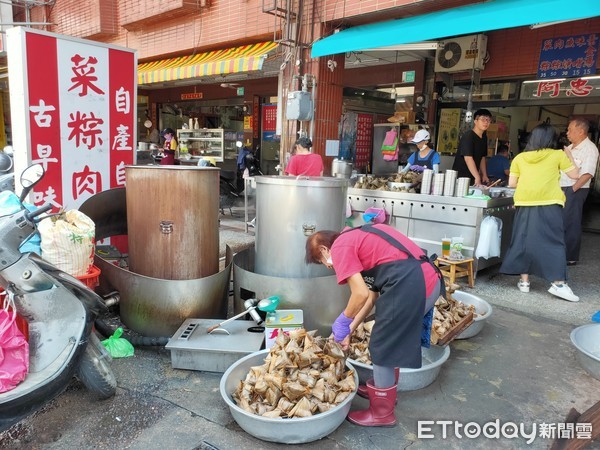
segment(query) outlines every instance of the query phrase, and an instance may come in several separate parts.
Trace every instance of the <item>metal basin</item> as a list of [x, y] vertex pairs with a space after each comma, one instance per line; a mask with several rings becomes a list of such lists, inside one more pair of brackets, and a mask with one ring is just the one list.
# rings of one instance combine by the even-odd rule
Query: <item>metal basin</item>
[[[220, 392], [232, 415], [241, 428], [253, 436], [266, 441], [290, 444], [294, 444], [310, 442], [323, 438], [337, 429], [342, 423], [350, 410], [352, 400], [357, 392], [352, 392], [344, 401], [329, 411], [305, 418], [279, 419], [267, 418], [249, 413], [237, 406], [231, 397], [241, 380], [245, 379], [250, 367], [264, 364], [263, 363], [270, 350], [265, 350], [248, 355], [229, 367], [221, 379], [220, 386]], [[346, 366], [354, 371], [355, 380], [358, 387], [358, 376], [354, 367], [347, 361]]]
[[[450, 356], [450, 347], [431, 346], [430, 348], [422, 348], [422, 367], [418, 369], [401, 368], [399, 380], [397, 388], [398, 391], [411, 391], [421, 389], [433, 383], [437, 378], [442, 366]], [[353, 367], [357, 370], [360, 382], [364, 384], [373, 377], [372, 365], [361, 363], [350, 359], [350, 361]]]
[[577, 351], [577, 358], [582, 367], [593, 377], [600, 380], [600, 324], [588, 324], [579, 327], [573, 330], [570, 335], [571, 340]]
[[458, 335], [455, 339], [467, 339], [476, 336], [483, 328], [486, 322], [492, 316], [492, 307], [489, 303], [477, 296], [461, 291], [456, 291], [451, 295], [454, 299], [468, 305], [473, 305], [477, 314], [472, 324]]

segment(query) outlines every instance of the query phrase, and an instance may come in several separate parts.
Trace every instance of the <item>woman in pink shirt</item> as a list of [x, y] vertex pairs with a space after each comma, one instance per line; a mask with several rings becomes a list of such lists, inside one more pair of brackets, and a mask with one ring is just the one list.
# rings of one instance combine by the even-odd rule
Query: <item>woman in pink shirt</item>
[[302, 137], [297, 140], [295, 144], [296, 153], [291, 158], [285, 170], [285, 174], [296, 176], [300, 175], [307, 176], [323, 176], [323, 167], [324, 169], [322, 158], [319, 154], [312, 153], [310, 149], [312, 146], [312, 141], [306, 137]]
[[306, 240], [306, 262], [326, 265], [334, 270], [339, 284], [348, 284], [351, 294], [347, 306], [332, 325], [334, 340], [347, 350], [350, 340], [350, 335], [376, 305], [375, 322], [369, 346], [373, 367], [374, 379], [367, 381], [366, 388], [359, 389], [359, 395], [367, 395], [371, 403], [367, 410], [356, 410], [349, 413], [348, 420], [361, 426], [392, 426], [396, 423], [395, 410], [397, 383], [394, 367], [420, 368], [422, 364], [421, 345], [429, 346], [429, 335], [435, 302], [443, 290], [442, 275], [420, 248], [407, 237], [391, 226], [384, 224], [364, 226], [339, 232], [328, 230], [317, 231]]

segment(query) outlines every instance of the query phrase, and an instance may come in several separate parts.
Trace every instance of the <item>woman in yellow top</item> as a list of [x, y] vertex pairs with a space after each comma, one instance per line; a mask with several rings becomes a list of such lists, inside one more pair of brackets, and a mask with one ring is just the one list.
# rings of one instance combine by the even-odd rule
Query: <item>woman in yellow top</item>
[[510, 246], [503, 260], [500, 270], [504, 274], [522, 275], [517, 285], [521, 292], [529, 292], [530, 285], [529, 274], [541, 277], [551, 282], [548, 292], [565, 300], [575, 302], [579, 300], [566, 283], [566, 249], [564, 241], [562, 210], [565, 203], [565, 196], [560, 187], [559, 181], [561, 170], [573, 179], [579, 178], [579, 172], [568, 154], [561, 150], [553, 150], [556, 146], [556, 132], [550, 124], [544, 123], [534, 128], [524, 151], [515, 157], [510, 167], [509, 186], [515, 187], [514, 202], [516, 209]]

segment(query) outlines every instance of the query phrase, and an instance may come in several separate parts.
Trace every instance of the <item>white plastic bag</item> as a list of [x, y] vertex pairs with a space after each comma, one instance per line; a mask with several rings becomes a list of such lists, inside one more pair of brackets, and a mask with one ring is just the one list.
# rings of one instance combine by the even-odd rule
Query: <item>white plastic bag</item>
[[75, 277], [87, 274], [93, 263], [95, 247], [95, 224], [89, 217], [77, 210], [71, 210], [58, 216], [46, 218], [40, 222], [38, 228], [41, 238], [42, 257], [51, 264]]
[[481, 223], [480, 228], [480, 233], [475, 254], [476, 258], [483, 258], [487, 259], [500, 256], [500, 248], [501, 238], [502, 222], [499, 218], [491, 216], [486, 216]]

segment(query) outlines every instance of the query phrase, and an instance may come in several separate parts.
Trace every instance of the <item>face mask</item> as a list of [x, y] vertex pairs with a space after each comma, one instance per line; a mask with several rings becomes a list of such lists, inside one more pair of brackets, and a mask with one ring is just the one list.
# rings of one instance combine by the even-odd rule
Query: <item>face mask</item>
[[330, 265], [332, 265], [332, 258], [330, 257], [326, 259], [326, 263]]

